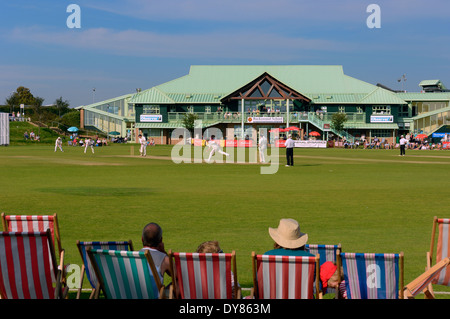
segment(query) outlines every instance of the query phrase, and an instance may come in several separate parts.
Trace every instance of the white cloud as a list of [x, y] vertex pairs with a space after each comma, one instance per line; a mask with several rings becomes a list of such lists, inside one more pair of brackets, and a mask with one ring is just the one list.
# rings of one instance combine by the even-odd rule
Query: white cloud
[[357, 48], [354, 44], [321, 39], [311, 39], [299, 37], [289, 37], [278, 34], [272, 34], [247, 31], [238, 34], [222, 32], [218, 32], [198, 34], [164, 34], [153, 32], [133, 30], [118, 31], [104, 28], [100, 28], [59, 31], [50, 30], [39, 27], [31, 27], [29, 28], [14, 28], [9, 37], [9, 41], [28, 43], [37, 43], [41, 45], [88, 50], [126, 56], [188, 58], [235, 58], [244, 59], [248, 58], [259, 60], [275, 59], [279, 61], [310, 54], [315, 51], [347, 51]]

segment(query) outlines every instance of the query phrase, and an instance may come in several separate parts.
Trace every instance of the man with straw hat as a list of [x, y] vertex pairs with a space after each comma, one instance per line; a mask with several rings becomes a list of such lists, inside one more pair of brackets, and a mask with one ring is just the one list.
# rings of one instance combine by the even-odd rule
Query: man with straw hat
[[278, 228], [269, 228], [269, 234], [275, 243], [273, 249], [265, 253], [267, 255], [277, 255], [300, 256], [315, 256], [304, 249], [307, 242], [308, 238], [307, 234], [300, 231], [300, 227], [297, 221], [293, 219], [288, 218], [286, 219], [282, 219], [280, 220]]

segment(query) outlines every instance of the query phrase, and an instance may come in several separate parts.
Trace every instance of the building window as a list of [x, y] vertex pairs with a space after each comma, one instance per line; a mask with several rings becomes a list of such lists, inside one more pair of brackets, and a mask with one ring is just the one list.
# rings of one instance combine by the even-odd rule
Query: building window
[[338, 108], [338, 112], [341, 113], [345, 113], [345, 106], [339, 106]]
[[391, 113], [391, 107], [388, 105], [384, 105], [382, 106], [373, 106], [372, 109], [372, 114], [385, 114], [390, 115]]
[[160, 114], [160, 106], [158, 105], [144, 105], [143, 108], [143, 114]]
[[363, 108], [364, 107], [358, 106], [356, 107], [356, 111], [359, 115], [360, 114], [364, 113]]
[[205, 113], [211, 113], [211, 106], [205, 106]]
[[189, 113], [194, 113], [194, 106], [190, 105], [191, 106], [187, 106], [187, 109]]

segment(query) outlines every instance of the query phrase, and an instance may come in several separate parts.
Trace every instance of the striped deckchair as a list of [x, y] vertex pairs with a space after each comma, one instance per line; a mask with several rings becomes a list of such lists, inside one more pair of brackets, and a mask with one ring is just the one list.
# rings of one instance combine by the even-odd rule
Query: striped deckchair
[[61, 243], [57, 214], [51, 215], [7, 215], [4, 213], [1, 214], [3, 229], [3, 231], [8, 232], [44, 232], [49, 228], [51, 233], [53, 242], [57, 244], [59, 255], [63, 249]]
[[403, 299], [403, 253], [397, 254], [352, 253], [338, 253], [337, 256], [339, 274], [342, 266], [348, 299]]
[[161, 283], [155, 266], [153, 260], [149, 251], [123, 251], [113, 250], [93, 249], [87, 248], [87, 252], [98, 280], [98, 284], [94, 298], [98, 299], [101, 290], [107, 299], [154, 299], [163, 298], [164, 294], [164, 287]]
[[320, 300], [319, 289], [319, 275], [320, 257], [318, 254], [314, 257], [304, 256], [286, 256], [264, 255], [257, 255], [252, 251], [253, 286], [251, 296], [256, 299], [314, 299], [314, 287], [316, 290], [316, 298]]
[[[319, 254], [320, 258], [320, 267], [324, 263], [328, 261], [335, 263], [336, 263], [337, 259], [337, 252], [342, 252], [342, 248], [341, 244], [335, 245], [313, 244], [306, 244], [305, 246], [305, 250], [309, 251], [310, 253], [314, 255]], [[322, 288], [322, 293], [332, 294], [336, 294], [336, 292], [335, 288], [327, 287], [326, 291], [325, 292]]]
[[320, 258], [320, 265], [327, 261], [331, 262], [336, 263], [336, 258], [338, 250], [340, 253], [342, 250], [341, 244], [335, 245], [310, 244], [306, 244], [304, 248], [312, 254], [315, 255], [319, 254]]
[[[450, 219], [446, 218], [440, 218], [434, 217], [433, 221], [433, 225], [431, 239], [430, 249], [427, 253], [427, 269], [431, 269], [432, 266], [442, 260], [450, 256]], [[440, 271], [439, 275], [435, 276], [433, 280], [428, 287], [432, 297], [434, 295], [433, 291], [432, 284], [437, 285], [450, 286], [450, 270], [447, 266]], [[436, 242], [436, 228], [438, 229], [438, 233], [437, 244]], [[436, 254], [434, 257], [434, 250], [436, 244]], [[433, 257], [435, 260], [433, 263]]]
[[67, 291], [67, 287], [63, 287], [61, 271], [62, 267], [58, 268], [55, 256], [53, 243], [49, 229], [45, 232], [0, 232], [0, 294], [2, 299], [54, 299], [65, 298]]
[[191, 299], [227, 299], [240, 298], [240, 289], [238, 285], [236, 269], [236, 259], [235, 252], [229, 253], [195, 253], [175, 252], [169, 251], [169, 256], [173, 277], [174, 292], [170, 294], [172, 298]]
[[87, 254], [87, 248], [95, 249], [112, 250], [117, 250], [134, 251], [131, 239], [128, 241], [92, 241], [88, 242], [86, 241], [82, 242], [77, 240], [77, 246], [81, 256], [83, 263], [81, 270], [79, 286], [76, 299], [79, 299], [81, 295], [81, 292], [85, 275], [89, 282], [92, 288], [90, 299], [94, 296], [95, 290], [98, 284], [98, 280], [89, 258]]
[[425, 299], [434, 299], [434, 295], [429, 290], [429, 286], [433, 279], [434, 279], [444, 270], [449, 268], [450, 262], [450, 258], [448, 257], [443, 259], [422, 274], [407, 285], [405, 287], [404, 291], [404, 295], [405, 299], [412, 299], [416, 297], [420, 292], [424, 292], [425, 296]]

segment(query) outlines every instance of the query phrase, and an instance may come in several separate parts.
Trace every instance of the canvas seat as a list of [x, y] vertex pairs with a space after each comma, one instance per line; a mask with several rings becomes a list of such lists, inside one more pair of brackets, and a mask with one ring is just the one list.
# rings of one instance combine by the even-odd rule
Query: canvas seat
[[241, 294], [240, 288], [238, 287], [235, 252], [229, 253], [195, 253], [175, 252], [169, 251], [169, 256], [173, 277], [172, 285], [173, 287], [170, 293], [170, 297], [174, 299], [178, 297], [182, 299], [239, 299]]
[[[252, 251], [253, 286], [251, 292], [251, 297], [257, 299], [320, 299], [319, 278], [320, 257], [318, 254], [314, 257], [304, 256], [286, 256], [264, 255], [258, 255]], [[314, 296], [314, 289], [316, 293]]]
[[82, 287], [85, 276], [88, 280], [92, 288], [91, 292], [90, 299], [94, 296], [98, 282], [96, 275], [87, 253], [87, 248], [93, 249], [114, 250], [118, 250], [133, 251], [133, 246], [131, 240], [127, 241], [77, 241], [77, 246], [81, 256], [83, 263], [81, 270], [79, 287], [77, 293], [77, 299], [80, 299]]
[[0, 295], [2, 299], [57, 299], [66, 298], [68, 289], [63, 282], [63, 273], [64, 251], [62, 252], [59, 268], [56, 259], [53, 243], [49, 229], [44, 232], [0, 232]]

